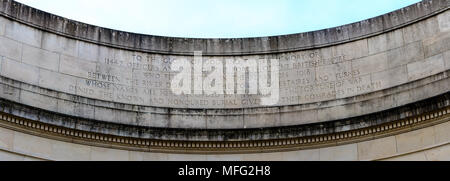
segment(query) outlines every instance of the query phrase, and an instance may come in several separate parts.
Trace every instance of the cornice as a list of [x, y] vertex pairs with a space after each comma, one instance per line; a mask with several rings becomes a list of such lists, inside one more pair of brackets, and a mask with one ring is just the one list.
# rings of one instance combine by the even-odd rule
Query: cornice
[[376, 139], [399, 134], [436, 125], [442, 123], [450, 121], [450, 105], [430, 112], [415, 116], [390, 122], [367, 128], [340, 132], [336, 133], [313, 136], [271, 140], [239, 141], [222, 141], [218, 142], [196, 141], [175, 141], [144, 139], [109, 135], [89, 132], [55, 126], [27, 119], [22, 118], [5, 113], [0, 113], [0, 127], [13, 130], [24, 133], [56, 140], [86, 145], [118, 149], [134, 151], [172, 153], [197, 154], [231, 154], [273, 152], [288, 151], [320, 148], [360, 142]]

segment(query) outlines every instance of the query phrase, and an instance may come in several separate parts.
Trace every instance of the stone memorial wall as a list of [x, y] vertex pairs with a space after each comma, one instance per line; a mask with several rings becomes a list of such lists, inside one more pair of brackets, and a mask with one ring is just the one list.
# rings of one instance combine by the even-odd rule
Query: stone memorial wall
[[[8, 115], [52, 126], [98, 134], [144, 139], [178, 141], [254, 141], [295, 138], [303, 136], [318, 136], [368, 128], [448, 107], [447, 95], [450, 89], [450, 13], [448, 0], [427, 0], [381, 16], [355, 23], [318, 31], [290, 35], [254, 38], [220, 39], [173, 38], [136, 34], [103, 28], [70, 20], [38, 10], [10, 0], [0, 0], [0, 111]], [[182, 78], [192, 79], [187, 88], [192, 94], [177, 94], [173, 82]], [[184, 69], [174, 69], [173, 64], [179, 60], [186, 60], [189, 64], [189, 74], [181, 74]], [[410, 108], [419, 102], [428, 102], [432, 108]], [[268, 85], [262, 86], [261, 76], [266, 74], [269, 79]], [[261, 101], [268, 97], [275, 101], [270, 105]], [[229, 66], [236, 67], [233, 74], [227, 74]], [[215, 72], [220, 74], [212, 82], [211, 75]], [[211, 69], [205, 68], [212, 61], [216, 66]], [[218, 90], [213, 94], [206, 93], [214, 87]], [[431, 100], [444, 100], [435, 106]], [[251, 94], [251, 87], [256, 87], [257, 91]], [[253, 61], [259, 66], [251, 67]], [[443, 95], [446, 99], [435, 99]]]

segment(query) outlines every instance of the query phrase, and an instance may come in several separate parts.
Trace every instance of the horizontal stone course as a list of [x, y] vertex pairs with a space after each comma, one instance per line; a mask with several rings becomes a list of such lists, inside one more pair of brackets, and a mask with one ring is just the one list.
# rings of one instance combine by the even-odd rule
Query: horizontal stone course
[[1, 75], [5, 77], [11, 78], [16, 80], [31, 84], [32, 85], [38, 85], [39, 81], [39, 68], [34, 66], [22, 63], [11, 59], [5, 58], [4, 58], [2, 62], [2, 66]]
[[5, 37], [16, 40], [17, 41], [28, 45], [36, 47], [40, 47], [42, 38], [42, 31], [28, 26], [23, 26], [21, 23], [17, 22], [13, 22], [9, 24], [7, 25], [9, 26], [5, 26]]
[[0, 46], [0, 52], [3, 58], [4, 57], [5, 57], [19, 61], [21, 60], [22, 54], [22, 44], [8, 38], [6, 38], [2, 36], [0, 36], [0, 41], [2, 46]]
[[[0, 144], [0, 160], [21, 160], [28, 159], [37, 160], [44, 159], [65, 161], [106, 160], [158, 161], [176, 160], [205, 161], [220, 161], [224, 160], [247, 161], [263, 160], [282, 161], [307, 161], [322, 160], [326, 161], [339, 160], [378, 160], [382, 159], [397, 160], [419, 160], [440, 161], [448, 160], [448, 151], [449, 153], [448, 139], [443, 139], [441, 144], [434, 144], [420, 145], [406, 152], [401, 151], [397, 151], [397, 146], [401, 150], [403, 139], [408, 138], [416, 140], [433, 138], [422, 133], [430, 132], [429, 128], [422, 129], [412, 132], [384, 138], [380, 138], [356, 144], [350, 144], [339, 146], [331, 146], [327, 148], [315, 149], [310, 149], [294, 151], [269, 153], [221, 155], [217, 154], [201, 155], [145, 152], [121, 150], [84, 145], [52, 140], [38, 137], [0, 128], [0, 135], [11, 135], [16, 137], [10, 140], [13, 147], [5, 147]], [[444, 129], [447, 123], [435, 125], [435, 129]], [[416, 137], [411, 137], [410, 134], [421, 133]]]
[[[134, 34], [101, 28], [72, 21], [36, 10], [35, 14], [29, 15], [30, 7], [8, 0], [0, 0], [0, 64], [1, 74], [0, 98], [47, 111], [89, 120], [93, 122], [119, 124], [134, 127], [154, 128], [218, 130], [272, 128], [325, 123], [384, 111], [403, 106], [448, 92], [449, 50], [448, 1], [427, 0], [391, 13], [367, 20], [339, 27], [299, 34], [271, 37], [231, 39], [195, 39], [162, 37]], [[202, 59], [206, 62], [216, 60], [226, 67], [229, 62], [242, 62], [263, 59], [279, 59], [279, 66], [279, 101], [272, 105], [261, 105], [264, 95], [221, 95], [177, 95], [173, 93], [171, 82], [180, 72], [170, 68], [176, 60], [184, 59], [194, 62], [200, 62], [191, 55], [200, 50], [204, 51]], [[262, 84], [254, 81], [236, 82], [236, 86], [249, 87]], [[195, 91], [208, 84], [201, 81], [199, 87], [194, 80], [191, 84]], [[205, 77], [213, 71], [202, 70], [200, 75]], [[353, 129], [342, 125], [338, 130]], [[89, 130], [89, 123], [80, 126]], [[277, 70], [271, 70], [266, 73], [275, 74]], [[232, 75], [238, 80], [243, 76]], [[228, 84], [219, 88], [229, 88]]]
[[[291, 51], [306, 49], [314, 47], [331, 45], [368, 36], [389, 30], [424, 17], [430, 16], [448, 8], [448, 0], [427, 0], [391, 13], [363, 21], [339, 27], [312, 32], [291, 35], [256, 38], [216, 39], [179, 38], [155, 36], [136, 34], [108, 29], [69, 20], [41, 11], [33, 9], [25, 5], [8, 0], [3, 0], [0, 4], [0, 12], [18, 20], [29, 23], [37, 27], [47, 27], [47, 29], [58, 33], [64, 35], [89, 41], [122, 48], [135, 49], [154, 53], [177, 54], [192, 55], [193, 51], [200, 50], [209, 55], [232, 55], [255, 54]], [[438, 25], [437, 21], [431, 25]], [[29, 14], [33, 12], [33, 17]]]
[[58, 71], [60, 58], [59, 54], [51, 52], [25, 45], [24, 44], [23, 49], [22, 62], [26, 64], [31, 65], [45, 69], [54, 71]]
[[433, 57], [427, 59], [422, 62], [417, 62], [411, 63], [407, 65], [408, 71], [408, 80], [412, 81], [417, 79], [424, 78], [442, 71], [445, 70], [445, 67], [442, 54], [440, 54]]

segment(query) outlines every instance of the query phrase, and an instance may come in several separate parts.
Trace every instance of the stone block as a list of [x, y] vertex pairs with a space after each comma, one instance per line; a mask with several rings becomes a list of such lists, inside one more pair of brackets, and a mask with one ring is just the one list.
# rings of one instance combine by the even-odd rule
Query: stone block
[[80, 41], [78, 41], [78, 58], [81, 59], [92, 62], [99, 62], [99, 52], [100, 48], [99, 45], [94, 44]]
[[225, 155], [207, 155], [207, 161], [240, 161], [244, 160], [245, 155], [233, 155], [229, 154], [231, 155], [227, 155], [223, 154]]
[[448, 144], [446, 145], [445, 145], [430, 149], [431, 150], [425, 150], [424, 153], [428, 161], [450, 161], [450, 145]]
[[139, 126], [153, 127], [160, 128], [165, 128], [169, 126], [169, 115], [166, 113], [139, 113], [137, 118]]
[[130, 161], [167, 161], [168, 159], [168, 154], [164, 153], [145, 152], [138, 152], [130, 151]]
[[386, 159], [383, 161], [427, 161], [426, 155], [422, 152], [416, 152], [418, 153], [414, 153], [403, 155], [402, 155], [395, 157]]
[[224, 100], [222, 101], [217, 102], [213, 102], [214, 105], [215, 103], [215, 107], [221, 107], [227, 109], [235, 109], [242, 108], [243, 105], [242, 104], [243, 95], [236, 95], [226, 94], [228, 95], [224, 95]]
[[26, 64], [54, 71], [58, 71], [59, 67], [59, 54], [50, 52], [48, 51], [37, 48], [32, 47], [27, 45], [23, 45], [23, 49], [22, 62]]
[[261, 154], [245, 154], [244, 158], [243, 156], [243, 161], [253, 161], [264, 160], [264, 157], [267, 155]]
[[7, 150], [11, 150], [13, 149], [14, 137], [14, 131], [3, 128], [0, 128], [0, 149]]
[[136, 86], [132, 84], [133, 78], [133, 73], [132, 69], [123, 68], [109, 65], [101, 63], [97, 63], [96, 71], [90, 74], [95, 73], [94, 76], [90, 75], [89, 79], [97, 80], [107, 82], [109, 82], [126, 86]]
[[75, 116], [74, 105], [77, 104], [70, 100], [58, 99], [57, 102], [57, 112], [60, 113], [71, 116]]
[[152, 153], [146, 152], [148, 153], [143, 153], [143, 157], [144, 161], [168, 161], [168, 154], [162, 153]]
[[21, 91], [20, 98], [20, 102], [23, 104], [37, 108], [43, 109], [49, 111], [55, 111], [58, 109], [57, 104], [57, 99], [53, 97], [50, 97], [46, 95], [28, 91]]
[[0, 160], [3, 161], [24, 161], [24, 156], [17, 154], [5, 151], [0, 150]]
[[[81, 117], [89, 119], [94, 119], [95, 117], [95, 115], [94, 110], [95, 110], [94, 106], [86, 104], [78, 103], [77, 102], [74, 106], [74, 112], [75, 116]], [[58, 105], [59, 107], [59, 104]]]
[[380, 98], [368, 101], [361, 102], [357, 104], [357, 108], [358, 106], [364, 114], [368, 114], [378, 112], [381, 110], [386, 110], [395, 107], [395, 106], [397, 102], [396, 96], [391, 96], [393, 95], [389, 96], [381, 97]]
[[179, 154], [168, 154], [167, 159], [167, 161], [199, 161], [207, 161], [207, 156], [205, 155], [195, 155]]
[[446, 122], [448, 123], [445, 123], [434, 126], [436, 139], [436, 144], [440, 144], [447, 143], [450, 141], [450, 122]]
[[45, 159], [41, 158], [31, 157], [25, 156], [23, 161], [47, 161], [50, 159]]
[[113, 101], [117, 95], [113, 92], [109, 90], [112, 85], [110, 83], [100, 82], [82, 78], [77, 78], [76, 81], [77, 79], [76, 87], [73, 88], [76, 89], [77, 95], [82, 96], [87, 98], [98, 99], [104, 101]]
[[355, 75], [356, 76], [350, 76], [344, 80], [341, 80], [337, 87], [336, 88], [336, 97], [337, 99], [355, 96], [358, 95], [365, 94], [373, 91], [376, 87], [376, 85], [372, 83], [371, 79], [371, 75], [367, 74], [362, 76], [358, 75], [359, 71], [354, 71]]
[[[244, 128], [244, 117], [242, 114], [242, 110], [208, 110], [207, 117], [207, 128], [210, 129], [240, 129]], [[240, 111], [241, 115], [238, 114]]]
[[2, 17], [0, 17], [0, 36], [3, 36], [5, 32], [6, 25], [10, 23], [9, 20], [6, 19]]
[[407, 66], [398, 66], [400, 67], [393, 68], [382, 72], [374, 73], [372, 75], [372, 82], [375, 83], [379, 82], [382, 84], [381, 85], [377, 90], [385, 89], [400, 85], [405, 83], [408, 81]]
[[[218, 161], [223, 160], [220, 158], [230, 158], [228, 159], [222, 159], [229, 161], [229, 160], [236, 161], [259, 161], [263, 160], [268, 161], [316, 161], [320, 160], [320, 153], [319, 149], [313, 149], [309, 150], [304, 150], [296, 151], [284, 152], [270, 153], [248, 154], [243, 154], [228, 156], [222, 155], [218, 156], [214, 155], [213, 157], [215, 158], [219, 157]], [[214, 160], [216, 159], [212, 159], [210, 160]], [[325, 160], [328, 161], [330, 160]]]
[[0, 84], [0, 92], [1, 98], [12, 101], [18, 102], [20, 97], [20, 93], [21, 91], [19, 82], [7, 81], [4, 79], [0, 79], [1, 80], [2, 80]]
[[271, 127], [275, 127], [279, 125], [281, 120], [280, 119], [279, 108], [259, 108], [257, 109], [245, 109], [244, 112], [244, 128], [254, 128]]
[[[115, 122], [117, 123], [129, 125], [137, 125], [137, 112], [125, 111], [119, 110], [115, 110], [114, 112]], [[138, 134], [137, 132], [136, 134]]]
[[57, 91], [58, 91], [71, 94], [76, 94], [77, 90], [73, 87], [76, 87], [77, 79], [76, 77], [71, 76], [57, 72], [47, 70], [43, 69], [40, 69], [39, 86]]
[[301, 125], [315, 123], [318, 121], [318, 111], [313, 109], [311, 110], [289, 110], [289, 108], [282, 108], [280, 112], [280, 122], [279, 120], [278, 126], [288, 126]]
[[96, 71], [96, 63], [81, 60], [74, 57], [67, 56], [63, 55], [61, 55], [59, 71], [62, 73], [69, 75], [76, 76], [82, 78], [88, 79], [89, 77], [89, 73], [95, 73]]
[[443, 32], [450, 31], [450, 10], [448, 10], [438, 15], [437, 17], [439, 24], [439, 28], [441, 32]]
[[422, 43], [422, 41], [418, 42], [414, 43], [408, 44], [400, 48], [394, 49], [387, 52], [387, 56], [389, 68], [393, 68], [413, 62], [423, 60], [424, 58], [424, 51]]
[[319, 150], [320, 156], [320, 161], [357, 161], [358, 159], [358, 151], [357, 144], [350, 144], [348, 145], [338, 146], [334, 147], [322, 148]]
[[423, 42], [425, 57], [431, 57], [436, 55], [447, 51], [450, 50], [450, 31], [447, 32], [438, 34], [434, 36], [424, 40]]
[[373, 37], [369, 38], [368, 41], [369, 54], [372, 55], [387, 51], [393, 49], [398, 48], [404, 45], [403, 35], [403, 31], [400, 29]]
[[405, 153], [417, 151], [433, 145], [435, 144], [435, 134], [434, 129], [435, 128], [432, 127], [423, 129], [415, 131], [414, 131], [399, 135], [396, 136], [398, 153], [403, 154], [401, 153]]
[[12, 26], [12, 23], [14, 23], [10, 20], [4, 17], [0, 17], [0, 36], [4, 36], [5, 35], [6, 27], [8, 27]]
[[6, 26], [5, 31], [5, 37], [6, 37], [28, 45], [36, 47], [40, 47], [41, 45], [42, 35], [42, 31], [39, 30], [35, 28], [33, 28], [17, 22], [13, 22], [10, 26]]
[[343, 80], [342, 75], [351, 73], [352, 71], [352, 66], [351, 61], [347, 61], [347, 62], [336, 64], [329, 65], [325, 66], [321, 66], [316, 68], [316, 84], [319, 84], [327, 82], [334, 82], [339, 80]]
[[353, 42], [343, 44], [332, 47], [332, 51], [334, 56], [339, 56], [343, 55], [345, 56], [345, 60], [351, 60], [367, 56], [369, 53], [369, 51], [367, 41], [365, 38], [364, 40], [360, 40]]
[[39, 137], [21, 133], [17, 132], [15, 132], [14, 139], [14, 146], [13, 150], [14, 152], [18, 152], [24, 154], [28, 156], [32, 156], [42, 158], [49, 158], [53, 153], [52, 145], [52, 141], [51, 140]]
[[130, 154], [129, 151], [121, 150], [117, 150], [108, 148], [92, 147], [91, 148], [90, 157], [91, 161], [129, 161]]
[[13, 59], [17, 61], [20, 61], [22, 56], [22, 44], [16, 41], [3, 37], [0, 36], [0, 56], [10, 58], [8, 59]]
[[74, 102], [73, 100], [67, 100], [59, 99], [57, 100], [58, 108], [58, 112], [61, 113], [73, 116], [76, 116], [88, 119], [93, 119], [95, 118], [94, 111], [95, 110], [94, 106], [93, 106], [86, 104]]
[[[166, 58], [163, 58], [163, 55], [160, 56], [150, 55], [138, 52], [133, 52], [125, 50], [117, 49], [110, 50], [110, 52], [112, 52], [113, 59], [121, 62], [122, 66], [122, 67], [130, 69], [134, 68], [138, 68], [132, 65], [134, 64], [145, 63], [154, 63], [160, 65], [165, 63], [163, 62], [159, 62]], [[154, 62], [151, 61], [153, 60]]]
[[444, 56], [445, 69], [448, 70], [450, 69], [450, 51], [448, 51], [443, 54]]
[[423, 78], [439, 73], [445, 71], [445, 67], [442, 54], [440, 54], [433, 57], [431, 57], [423, 61], [419, 61], [411, 63], [407, 65], [408, 73], [408, 80], [411, 81], [417, 80]]
[[362, 109], [359, 105], [355, 104], [348, 104], [346, 105], [339, 105], [326, 108], [319, 109], [318, 112], [318, 121], [322, 122], [343, 119], [358, 116], [362, 114]]
[[27, 83], [34, 85], [38, 85], [39, 81], [39, 68], [19, 62], [14, 60], [8, 59], [3, 59], [2, 63], [2, 67], [1, 75], [15, 80]]
[[384, 71], [389, 69], [387, 53], [378, 53], [380, 54], [370, 55], [370, 56], [359, 59], [353, 60], [352, 63], [352, 70], [355, 71], [359, 71], [361, 75], [369, 74]]
[[426, 20], [415, 23], [403, 28], [403, 35], [405, 43], [408, 44], [413, 42], [420, 41], [424, 39], [432, 36], [440, 32], [438, 21], [436, 17], [433, 17]]
[[205, 115], [201, 115], [191, 114], [181, 113], [180, 111], [176, 111], [172, 113], [171, 113], [169, 122], [170, 128], [177, 128], [196, 129], [205, 129], [207, 128], [206, 121], [206, 117]]
[[52, 153], [51, 158], [52, 160], [61, 161], [87, 161], [91, 160], [90, 155], [91, 157], [91, 147], [89, 146], [82, 145], [78, 144], [74, 144], [65, 142], [57, 141], [52, 141]]
[[[97, 58], [99, 63], [104, 63], [108, 60], [114, 59], [115, 53], [116, 52], [120, 50], [118, 49], [112, 48], [104, 46], [99, 46], [98, 54]], [[133, 68], [133, 66], [130, 67]]]
[[319, 149], [314, 149], [310, 150], [293, 151], [289, 152], [279, 153], [277, 154], [281, 155], [281, 160], [284, 161], [315, 161], [320, 160], [320, 153]]
[[108, 108], [99, 107], [95, 107], [94, 116], [96, 120], [101, 120], [107, 122], [115, 122], [116, 118], [115, 116], [115, 112], [116, 110]]
[[44, 32], [43, 35], [42, 45], [42, 49], [56, 53], [58, 53], [64, 55], [73, 57], [77, 57], [78, 55], [78, 43], [79, 41], [60, 36], [55, 34], [51, 33]]

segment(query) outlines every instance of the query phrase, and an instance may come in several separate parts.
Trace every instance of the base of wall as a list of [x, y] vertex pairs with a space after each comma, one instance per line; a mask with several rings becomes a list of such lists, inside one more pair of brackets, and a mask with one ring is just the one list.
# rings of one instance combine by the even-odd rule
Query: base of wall
[[432, 113], [437, 116], [432, 118], [428, 115], [423, 116], [429, 120], [424, 120], [422, 124], [404, 127], [395, 134], [391, 135], [378, 135], [374, 133], [371, 139], [364, 141], [355, 141], [351, 143], [338, 143], [332, 144], [318, 148], [266, 153], [232, 154], [186, 154], [168, 153], [141, 151], [134, 151], [126, 148], [120, 149], [115, 146], [106, 144], [102, 145], [83, 144], [73, 139], [68, 139], [64, 141], [49, 138], [49, 136], [44, 134], [30, 134], [21, 132], [16, 129], [7, 128], [4, 123], [0, 125], [0, 160], [57, 160], [106, 161], [207, 161], [258, 161], [262, 160], [273, 161], [329, 161], [386, 160], [450, 160], [450, 118], [450, 114]]

